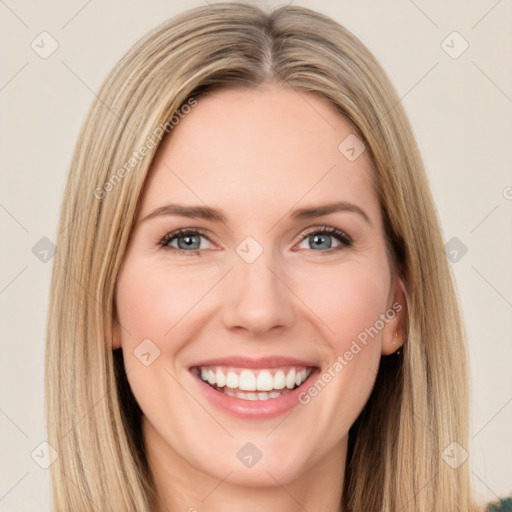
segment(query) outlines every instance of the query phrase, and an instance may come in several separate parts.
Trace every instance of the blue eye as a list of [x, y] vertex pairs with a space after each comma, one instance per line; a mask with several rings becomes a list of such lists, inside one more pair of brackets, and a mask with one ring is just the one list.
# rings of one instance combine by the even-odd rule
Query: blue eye
[[[175, 253], [189, 256], [200, 255], [205, 248], [201, 246], [201, 239], [209, 240], [204, 231], [197, 228], [189, 229], [181, 229], [168, 234], [160, 241], [159, 245], [164, 249]], [[306, 247], [318, 252], [331, 252], [334, 250], [339, 250], [352, 245], [353, 241], [347, 234], [335, 228], [324, 226], [319, 228], [314, 228], [304, 235], [300, 243], [308, 242], [311, 247]], [[333, 247], [331, 239], [335, 238], [340, 243]]]
[[[316, 228], [308, 232], [302, 239], [301, 243], [308, 242], [314, 251], [327, 252], [331, 252], [330, 249], [338, 250], [352, 245], [352, 239], [345, 233], [335, 228], [325, 226], [320, 228]], [[333, 238], [338, 239], [339, 245], [333, 247], [331, 239]]]
[[[194, 230], [188, 229], [180, 229], [165, 236], [160, 243], [163, 248], [172, 252], [181, 253], [187, 253], [187, 255], [200, 255], [201, 251], [201, 238], [208, 240], [206, 236], [201, 233], [203, 232], [195, 228]], [[174, 241], [177, 241], [177, 246], [171, 245]]]

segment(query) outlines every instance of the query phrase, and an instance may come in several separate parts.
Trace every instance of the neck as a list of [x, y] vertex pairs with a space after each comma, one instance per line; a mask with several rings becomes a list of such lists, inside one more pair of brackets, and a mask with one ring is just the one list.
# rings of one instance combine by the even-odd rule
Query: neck
[[259, 484], [249, 485], [237, 481], [237, 467], [220, 479], [192, 465], [172, 448], [143, 417], [143, 430], [148, 460], [158, 500], [156, 512], [172, 512], [177, 511], [198, 512], [205, 509], [211, 512], [255, 512], [263, 510], [279, 510], [287, 512], [343, 512], [341, 502], [347, 446], [347, 437], [315, 464], [306, 468], [294, 477], [279, 480], [272, 475], [272, 471], [266, 471], [267, 479]]

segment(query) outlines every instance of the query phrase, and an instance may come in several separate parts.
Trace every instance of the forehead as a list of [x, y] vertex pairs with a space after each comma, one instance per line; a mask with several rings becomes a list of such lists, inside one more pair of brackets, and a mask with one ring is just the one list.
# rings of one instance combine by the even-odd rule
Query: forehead
[[320, 202], [344, 200], [364, 204], [370, 214], [378, 215], [378, 206], [371, 182], [366, 151], [355, 159], [347, 159], [343, 142], [355, 136], [353, 128], [327, 101], [314, 94], [276, 87], [269, 87], [261, 90], [245, 89], [221, 90], [197, 100], [198, 104], [184, 116], [160, 146], [148, 176], [141, 206], [140, 216], [144, 216], [153, 208], [172, 202], [191, 204], [203, 203], [242, 216], [274, 210], [281, 215], [294, 205], [303, 206]]

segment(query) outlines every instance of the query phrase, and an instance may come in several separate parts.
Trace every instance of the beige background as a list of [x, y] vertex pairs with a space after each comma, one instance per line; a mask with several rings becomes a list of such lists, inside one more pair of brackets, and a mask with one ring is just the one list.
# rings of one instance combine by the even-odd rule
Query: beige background
[[[487, 0], [469, 2], [385, 1], [296, 1], [292, 2], [325, 12], [351, 30], [372, 50], [389, 74], [409, 114], [422, 151], [442, 221], [445, 242], [456, 236], [469, 250], [453, 266], [468, 332], [472, 375], [472, 406], [470, 458], [475, 491], [481, 501], [512, 493], [512, 343], [512, 266], [511, 214], [512, 210], [512, 69], [509, 62], [512, 51], [512, 2]], [[2, 245], [0, 270], [1, 352], [0, 440], [1, 446], [0, 510], [14, 512], [48, 510], [49, 492], [48, 471], [36, 464], [45, 435], [43, 407], [43, 369], [45, 320], [51, 263], [40, 261], [31, 250], [43, 236], [55, 241], [59, 207], [74, 143], [94, 94], [106, 74], [132, 43], [161, 21], [189, 7], [204, 4], [200, 1], [87, 1], [47, 2], [0, 0], [0, 33], [2, 66], [0, 70], [1, 158], [0, 212]], [[31, 48], [31, 42], [45, 30], [58, 42], [59, 48], [45, 60]], [[440, 44], [456, 30], [470, 46], [456, 59], [449, 56]], [[452, 53], [461, 49], [463, 41], [451, 35], [446, 42]]]

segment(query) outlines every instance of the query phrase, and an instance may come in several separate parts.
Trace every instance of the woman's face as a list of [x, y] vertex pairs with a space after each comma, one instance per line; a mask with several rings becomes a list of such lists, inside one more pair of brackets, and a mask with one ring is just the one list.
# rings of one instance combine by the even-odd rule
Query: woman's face
[[151, 464], [170, 478], [185, 475], [223, 480], [229, 474], [229, 481], [254, 486], [285, 484], [324, 467], [337, 473], [343, 470], [348, 432], [372, 391], [381, 355], [395, 351], [402, 343], [403, 291], [401, 282], [390, 273], [378, 200], [371, 184], [368, 158], [348, 123], [318, 96], [270, 86], [263, 90], [222, 90], [200, 100], [164, 140], [153, 163], [141, 198], [140, 211], [119, 275], [116, 292], [118, 319], [114, 347], [122, 347], [128, 381], [143, 412], [143, 429]]

